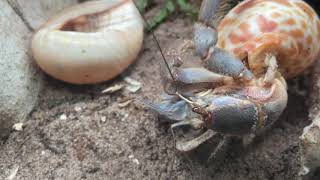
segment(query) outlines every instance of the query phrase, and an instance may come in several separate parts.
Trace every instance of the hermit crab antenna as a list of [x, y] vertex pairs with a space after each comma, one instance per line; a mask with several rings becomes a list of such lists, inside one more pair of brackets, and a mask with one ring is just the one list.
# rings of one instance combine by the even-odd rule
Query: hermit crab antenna
[[[158, 48], [160, 52], [166, 66], [172, 79], [175, 80], [175, 79], [172, 72], [166, 59], [160, 46], [159, 42], [156, 37], [153, 30], [150, 28], [150, 31], [153, 37], [154, 41], [155, 41]], [[135, 5], [143, 20], [147, 26], [147, 27], [151, 27], [150, 26], [150, 25], [146, 19], [143, 14], [137, 6], [135, 1], [132, 1]]]

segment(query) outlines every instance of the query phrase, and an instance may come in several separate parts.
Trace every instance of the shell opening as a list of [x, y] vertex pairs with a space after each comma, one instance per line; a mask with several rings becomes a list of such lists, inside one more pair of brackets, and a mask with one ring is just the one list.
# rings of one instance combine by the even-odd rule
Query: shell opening
[[84, 32], [98, 32], [101, 27], [102, 24], [99, 17], [101, 17], [101, 14], [107, 12], [102, 12], [100, 13], [91, 14], [87, 15], [83, 15], [67, 22], [62, 26], [60, 30], [63, 31], [67, 31]]

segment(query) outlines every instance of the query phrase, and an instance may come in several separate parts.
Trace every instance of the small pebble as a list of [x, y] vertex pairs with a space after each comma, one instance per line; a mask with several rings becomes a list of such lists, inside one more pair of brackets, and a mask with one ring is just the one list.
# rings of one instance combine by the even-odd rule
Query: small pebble
[[77, 106], [73, 109], [77, 112], [83, 111], [82, 110], [82, 108], [78, 106]]
[[60, 120], [66, 120], [67, 118], [66, 114], [61, 114], [63, 115], [60, 115], [59, 119], [60, 117]]
[[138, 159], [133, 159], [133, 162], [138, 165], [140, 165], [140, 163]]
[[102, 116], [101, 118], [101, 122], [106, 122], [106, 116]]
[[17, 131], [22, 131], [23, 129], [23, 123], [17, 123], [13, 125], [13, 129]]

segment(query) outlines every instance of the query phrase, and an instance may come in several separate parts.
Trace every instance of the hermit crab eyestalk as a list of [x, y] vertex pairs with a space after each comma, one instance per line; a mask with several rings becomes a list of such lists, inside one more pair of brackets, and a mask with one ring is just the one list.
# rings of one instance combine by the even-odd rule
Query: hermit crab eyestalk
[[112, 79], [119, 74], [131, 64], [138, 54], [142, 45], [143, 39], [143, 22], [139, 13], [134, 4], [131, 0], [101, 0], [87, 2], [68, 8], [52, 18], [37, 31], [32, 40], [32, 50], [35, 61], [46, 73], [60, 80], [71, 83], [80, 84], [89, 84], [96, 83]]

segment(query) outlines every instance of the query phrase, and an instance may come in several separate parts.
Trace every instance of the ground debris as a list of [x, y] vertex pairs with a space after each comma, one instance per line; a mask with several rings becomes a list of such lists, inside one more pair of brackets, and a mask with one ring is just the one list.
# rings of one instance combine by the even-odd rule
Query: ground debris
[[143, 84], [138, 81], [128, 77], [127, 77], [124, 79], [126, 83], [128, 83], [128, 85], [126, 87], [126, 88], [129, 92], [134, 93], [140, 90], [142, 86], [142, 85]]
[[23, 129], [24, 124], [22, 123], [17, 123], [13, 125], [13, 130], [18, 131], [22, 131]]
[[19, 168], [18, 164], [17, 166], [16, 164], [10, 171], [10, 173], [8, 177], [7, 176], [6, 180], [14, 180], [18, 172]]
[[302, 169], [301, 169], [299, 174], [302, 175], [306, 175], [310, 172], [314, 171], [320, 164], [320, 116], [317, 116], [310, 125], [304, 128], [303, 133], [300, 137], [301, 143], [300, 142], [301, 153], [302, 151], [301, 160], [301, 165]]
[[106, 116], [102, 116], [101, 118], [101, 122], [106, 122]]
[[107, 88], [101, 92], [104, 93], [111, 93], [109, 94], [116, 92], [120, 90], [125, 86], [121, 84], [116, 84], [112, 86]]
[[127, 98], [123, 100], [118, 103], [118, 106], [121, 108], [123, 108], [128, 106], [135, 100], [132, 98]]
[[308, 118], [310, 119], [311, 124], [304, 128], [302, 135], [300, 137], [300, 141], [301, 163], [301, 169], [299, 173], [301, 175], [312, 175], [316, 169], [320, 167], [320, 102], [320, 61], [316, 61], [316, 62], [313, 68], [312, 76], [308, 78], [310, 82], [309, 101], [309, 114]]
[[67, 120], [67, 118], [66, 114], [61, 114], [59, 118], [61, 120]]

